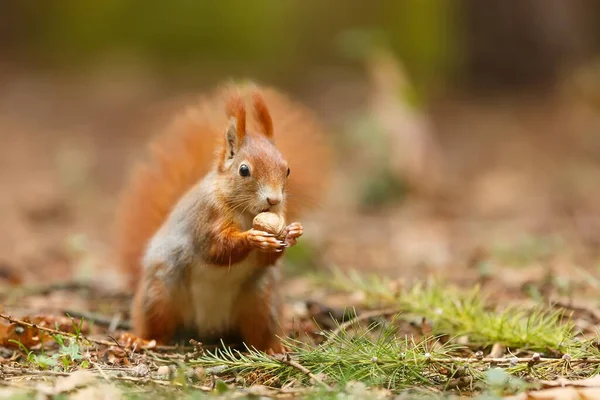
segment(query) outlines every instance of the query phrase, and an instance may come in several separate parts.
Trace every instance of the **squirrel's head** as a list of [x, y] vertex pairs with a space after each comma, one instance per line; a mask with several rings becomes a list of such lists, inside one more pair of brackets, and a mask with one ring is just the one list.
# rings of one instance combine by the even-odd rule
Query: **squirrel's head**
[[236, 211], [253, 215], [266, 211], [277, 212], [282, 211], [285, 203], [287, 177], [291, 174], [287, 163], [273, 142], [273, 129], [272, 120], [262, 96], [257, 92], [253, 92], [253, 105], [257, 122], [261, 129], [257, 132], [248, 132], [246, 128], [246, 111], [242, 99], [237, 95], [232, 95], [227, 106], [227, 114], [229, 118], [229, 124], [226, 130], [224, 144], [222, 149], [218, 167], [219, 172], [226, 180], [228, 201]]

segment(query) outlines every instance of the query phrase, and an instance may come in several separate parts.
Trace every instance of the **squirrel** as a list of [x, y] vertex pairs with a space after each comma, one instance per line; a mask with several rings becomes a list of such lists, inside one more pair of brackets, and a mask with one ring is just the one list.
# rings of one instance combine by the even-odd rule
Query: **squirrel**
[[[129, 181], [124, 188], [117, 212], [116, 250], [120, 265], [128, 278], [129, 289], [135, 291], [131, 312], [134, 336], [162, 343], [171, 343], [177, 340], [234, 337], [257, 350], [273, 353], [286, 352], [281, 340], [282, 299], [280, 294], [278, 261], [286, 248], [294, 245], [304, 231], [299, 221], [287, 225], [283, 239], [252, 228], [253, 217], [264, 211], [274, 212], [290, 222], [319, 202], [328, 185], [330, 154], [324, 129], [311, 110], [293, 101], [275, 89], [249, 84], [222, 86], [176, 117], [170, 128], [151, 141], [148, 158], [134, 167]], [[249, 97], [254, 118], [246, 115]]]

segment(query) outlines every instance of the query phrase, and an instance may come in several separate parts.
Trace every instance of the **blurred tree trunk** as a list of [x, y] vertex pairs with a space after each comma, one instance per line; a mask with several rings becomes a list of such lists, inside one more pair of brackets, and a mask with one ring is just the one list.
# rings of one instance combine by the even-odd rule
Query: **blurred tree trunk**
[[497, 89], [504, 88], [510, 90], [526, 88], [551, 89], [562, 71], [582, 59], [589, 49], [590, 24], [597, 30], [597, 26], [589, 17], [597, 3], [581, 0], [492, 0], [484, 1], [474, 0], [463, 0], [467, 49], [466, 70], [467, 82], [476, 89]]
[[23, 57], [27, 58], [27, 55], [30, 48], [32, 37], [36, 37], [38, 33], [38, 26], [30, 23], [30, 18], [33, 13], [39, 6], [36, 1], [26, 0], [20, 0], [18, 1], [5, 1], [0, 3], [0, 61], [6, 68], [9, 62], [13, 62]]
[[0, 5], [0, 60], [5, 61], [7, 57], [13, 53], [17, 43], [16, 33], [17, 29], [17, 13], [20, 8], [17, 2], [12, 2], [5, 2]]

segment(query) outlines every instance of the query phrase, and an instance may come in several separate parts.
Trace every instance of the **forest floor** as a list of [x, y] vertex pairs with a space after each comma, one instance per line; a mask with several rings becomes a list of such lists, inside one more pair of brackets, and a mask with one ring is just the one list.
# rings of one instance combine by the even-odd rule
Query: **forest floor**
[[486, 276], [475, 286], [468, 288], [434, 278], [407, 285], [404, 281], [351, 272], [331, 271], [306, 277], [288, 279], [285, 289], [287, 296], [286, 342], [291, 351], [287, 356], [269, 356], [255, 351], [237, 352], [218, 345], [203, 345], [194, 341], [184, 346], [158, 346], [154, 343], [137, 340], [128, 334], [128, 297], [78, 282], [64, 282], [50, 285], [22, 286], [2, 294], [2, 304], [8, 310], [0, 315], [1, 396], [11, 398], [27, 398], [33, 393], [51, 398], [145, 398], [149, 395], [182, 398], [199, 398], [220, 394], [227, 398], [235, 397], [382, 398], [402, 394], [407, 398], [447, 398], [460, 397], [497, 398], [512, 395], [516, 398], [597, 398], [600, 393], [600, 349], [597, 338], [600, 312], [593, 299], [600, 281], [583, 273], [581, 281], [566, 283], [559, 278], [550, 276], [540, 282], [529, 282], [512, 294], [502, 293], [493, 277]]
[[[429, 113], [448, 162], [446, 177], [452, 190], [437, 198], [397, 195], [371, 186], [378, 176], [360, 173], [365, 164], [339, 161], [339, 196], [306, 222], [306, 236], [288, 254], [284, 266], [285, 326], [289, 356], [272, 357], [253, 351], [240, 353], [196, 342], [173, 348], [140, 341], [128, 335], [130, 294], [124, 292], [111, 252], [111, 223], [118, 193], [129, 164], [144, 150], [142, 144], [174, 109], [190, 100], [191, 95], [170, 96], [159, 88], [129, 78], [112, 87], [103, 81], [70, 86], [19, 75], [12, 77], [0, 96], [0, 192], [0, 256], [0, 398], [99, 398], [257, 398], [460, 398], [600, 398], [600, 346], [597, 329], [600, 324], [599, 234], [600, 167], [591, 148], [600, 148], [597, 135], [573, 135], [600, 126], [597, 112], [571, 105], [571, 97], [535, 104], [524, 100], [487, 104], [468, 99], [437, 105]], [[333, 93], [340, 101], [320, 98], [312, 102], [333, 126], [343, 127], [353, 116], [340, 114], [340, 109], [357, 110], [355, 98]], [[347, 143], [340, 151], [340, 160], [357, 160]], [[361, 203], [344, 203], [344, 197], [363, 198]], [[322, 104], [337, 104], [332, 110]], [[163, 98], [177, 99], [165, 104]]]

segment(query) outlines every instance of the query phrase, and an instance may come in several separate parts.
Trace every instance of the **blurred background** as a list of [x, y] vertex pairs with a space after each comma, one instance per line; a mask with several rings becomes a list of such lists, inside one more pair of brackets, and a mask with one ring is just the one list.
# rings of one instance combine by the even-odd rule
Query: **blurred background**
[[244, 77], [275, 86], [314, 109], [327, 125], [335, 154], [336, 178], [330, 194], [317, 211], [318, 219], [303, 244], [289, 254], [290, 273], [330, 266], [368, 270], [411, 279], [437, 273], [465, 283], [498, 277], [504, 286], [522, 287], [529, 280], [547, 276], [572, 291], [578, 284], [597, 287], [600, 225], [600, 3], [586, 0], [445, 1], [439, 0], [368, 1], [192, 1], [156, 2], [124, 0], [42, 2], [22, 0], [1, 2], [0, 9], [0, 268], [3, 283], [85, 279], [118, 285], [111, 252], [112, 221], [119, 190], [133, 161], [141, 155], [146, 141], [168, 123], [173, 114], [224, 80]]

